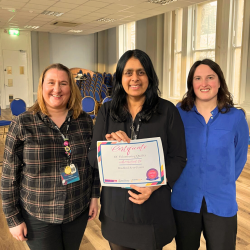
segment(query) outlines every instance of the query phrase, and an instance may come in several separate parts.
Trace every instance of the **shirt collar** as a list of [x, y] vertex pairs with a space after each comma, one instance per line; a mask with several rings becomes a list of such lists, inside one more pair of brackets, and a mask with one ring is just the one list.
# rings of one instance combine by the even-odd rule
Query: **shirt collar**
[[[40, 111], [41, 112], [38, 112], [40, 116], [43, 121], [48, 121], [49, 116], [45, 114]], [[68, 118], [73, 116], [73, 110], [69, 110], [67, 115], [66, 118], [67, 120]]]
[[[219, 111], [218, 112], [218, 108], [217, 105], [214, 109], [214, 110], [211, 111], [212, 116], [213, 116], [217, 115]], [[199, 114], [199, 113], [195, 104], [194, 104], [193, 108], [191, 110]]]

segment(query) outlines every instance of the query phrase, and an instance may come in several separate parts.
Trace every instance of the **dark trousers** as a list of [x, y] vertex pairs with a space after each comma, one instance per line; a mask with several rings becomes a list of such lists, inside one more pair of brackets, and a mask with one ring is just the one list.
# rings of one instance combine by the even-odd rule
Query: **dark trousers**
[[[110, 248], [112, 250], [136, 250], [136, 249], [125, 247], [117, 245], [111, 242], [109, 242]], [[163, 250], [161, 249], [163, 248], [159, 249], [157, 250]]]
[[177, 230], [177, 234], [175, 238], [176, 242], [177, 250], [195, 250], [199, 249], [200, 245], [200, 239], [202, 230], [203, 234], [206, 241], [206, 246], [207, 250], [235, 250], [236, 243], [237, 225], [237, 214], [232, 217], [223, 217], [212, 214], [207, 212], [207, 208], [206, 204], [205, 199], [203, 199], [200, 213], [196, 213], [174, 210], [174, 214], [176, 222]]
[[55, 224], [43, 222], [38, 220], [34, 217], [30, 215], [23, 209], [22, 214], [27, 227], [28, 236], [27, 244], [31, 250], [78, 250], [87, 224], [88, 216], [88, 209], [73, 221], [68, 223], [62, 224]]

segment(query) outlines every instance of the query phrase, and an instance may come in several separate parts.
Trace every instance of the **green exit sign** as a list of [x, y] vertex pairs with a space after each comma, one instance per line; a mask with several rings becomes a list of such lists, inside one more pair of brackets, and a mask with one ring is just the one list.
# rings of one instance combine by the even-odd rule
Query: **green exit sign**
[[15, 29], [9, 29], [9, 35], [19, 36], [19, 32], [20, 34], [19, 30]]

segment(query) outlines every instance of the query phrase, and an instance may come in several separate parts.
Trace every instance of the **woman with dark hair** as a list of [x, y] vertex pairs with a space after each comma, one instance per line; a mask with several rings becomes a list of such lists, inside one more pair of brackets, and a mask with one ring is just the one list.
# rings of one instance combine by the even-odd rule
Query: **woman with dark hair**
[[186, 152], [184, 130], [182, 122], [176, 107], [171, 103], [159, 97], [158, 83], [158, 79], [153, 67], [151, 60], [145, 52], [138, 50], [131, 50], [124, 53], [117, 64], [116, 77], [113, 88], [112, 101], [105, 103], [101, 108], [98, 114], [94, 130], [93, 138], [89, 153], [89, 159], [91, 166], [98, 169], [96, 146], [96, 142], [102, 140], [122, 140], [129, 143], [131, 139], [138, 139], [156, 137], [161, 137], [163, 146], [166, 170], [167, 185], [150, 187], [139, 187], [132, 185], [130, 190], [117, 187], [102, 187], [100, 219], [102, 223], [102, 230], [103, 236], [108, 240], [112, 250], [129, 250], [133, 249], [148, 250], [159, 250], [165, 245], [171, 242], [176, 232], [172, 208], [170, 202], [171, 189], [181, 173], [186, 163]]
[[5, 145], [1, 189], [3, 208], [11, 234], [17, 241], [26, 241], [31, 250], [78, 250], [86, 227], [87, 221], [95, 218], [98, 210], [97, 200], [100, 192], [100, 185], [98, 171], [93, 169], [90, 165], [87, 156], [92, 137], [93, 122], [89, 115], [82, 111], [81, 102], [81, 94], [69, 69], [61, 64], [52, 64], [45, 69], [39, 79], [37, 102], [27, 111], [14, 118], [10, 126]]
[[177, 226], [177, 231], [176, 242], [178, 250], [195, 250], [199, 248], [201, 232], [203, 232], [208, 250], [235, 250], [237, 229], [237, 213], [236, 190], [235, 183], [241, 172], [247, 160], [248, 140], [249, 131], [243, 110], [235, 109], [232, 97], [227, 87], [223, 73], [218, 64], [208, 58], [203, 60], [195, 62], [190, 70], [187, 81], [188, 90], [178, 108], [180, 114], [184, 123], [188, 158], [187, 164], [184, 170], [174, 186], [171, 199]]

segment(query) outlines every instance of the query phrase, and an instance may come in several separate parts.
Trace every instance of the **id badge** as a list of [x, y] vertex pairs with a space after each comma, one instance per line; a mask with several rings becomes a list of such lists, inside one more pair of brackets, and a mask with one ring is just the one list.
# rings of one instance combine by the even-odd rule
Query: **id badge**
[[60, 168], [60, 170], [62, 182], [63, 185], [67, 185], [78, 181], [80, 180], [78, 169], [76, 165], [71, 163], [70, 165]]

